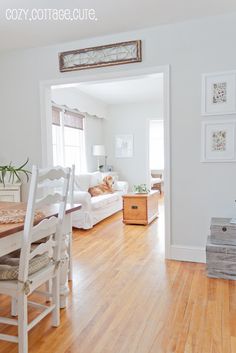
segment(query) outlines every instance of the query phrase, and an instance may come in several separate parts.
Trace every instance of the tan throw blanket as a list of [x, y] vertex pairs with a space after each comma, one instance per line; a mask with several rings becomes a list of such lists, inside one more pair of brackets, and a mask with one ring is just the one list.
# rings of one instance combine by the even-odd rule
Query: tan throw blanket
[[98, 196], [100, 195], [113, 193], [112, 184], [113, 186], [113, 180], [112, 176], [107, 175], [109, 176], [104, 177], [103, 182], [100, 184], [89, 188], [88, 191], [91, 195], [92, 197], [94, 196]]

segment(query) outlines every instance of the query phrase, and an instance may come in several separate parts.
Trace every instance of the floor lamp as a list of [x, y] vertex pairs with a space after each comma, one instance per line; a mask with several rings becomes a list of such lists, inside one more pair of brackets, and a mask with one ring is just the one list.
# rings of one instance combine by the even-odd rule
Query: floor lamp
[[99, 157], [104, 157], [105, 155], [105, 146], [103, 145], [93, 145], [93, 156], [96, 156], [97, 158], [97, 169], [99, 172], [100, 168], [99, 168], [100, 166]]

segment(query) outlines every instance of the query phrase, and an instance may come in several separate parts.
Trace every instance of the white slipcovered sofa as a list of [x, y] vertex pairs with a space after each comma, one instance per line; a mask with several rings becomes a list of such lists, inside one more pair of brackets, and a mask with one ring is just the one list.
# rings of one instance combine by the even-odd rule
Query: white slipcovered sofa
[[122, 197], [123, 194], [127, 193], [128, 189], [128, 183], [124, 181], [118, 181], [114, 180], [113, 188], [114, 192], [110, 194], [106, 194], [92, 197], [88, 191], [89, 187], [95, 186], [101, 183], [103, 179], [104, 175], [100, 172], [95, 172], [93, 173], [82, 174], [75, 176], [74, 185], [74, 203], [78, 203], [82, 204], [82, 208], [78, 211], [74, 212], [72, 216], [72, 225], [76, 228], [89, 229], [102, 220], [121, 210], [123, 206]]

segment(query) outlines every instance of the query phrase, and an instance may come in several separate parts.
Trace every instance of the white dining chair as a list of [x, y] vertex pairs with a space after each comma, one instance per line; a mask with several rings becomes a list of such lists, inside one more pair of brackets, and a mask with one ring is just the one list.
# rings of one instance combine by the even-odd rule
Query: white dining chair
[[[33, 166], [29, 195], [24, 226], [22, 244], [18, 261], [18, 265], [16, 265], [17, 259], [10, 256], [2, 257], [0, 263], [0, 293], [6, 295], [12, 296], [15, 300], [17, 304], [17, 312], [18, 316], [16, 319], [0, 317], [0, 323], [2, 324], [18, 326], [18, 336], [14, 336], [6, 334], [0, 334], [0, 339], [8, 341], [18, 343], [19, 353], [28, 353], [28, 331], [47, 315], [52, 312], [52, 326], [57, 327], [60, 323], [60, 280], [59, 276], [60, 262], [60, 248], [63, 229], [63, 225], [69, 188], [70, 168], [64, 168], [57, 167], [50, 169], [40, 170], [35, 166]], [[28, 300], [28, 296], [40, 286], [48, 281], [52, 281], [52, 286], [51, 301], [50, 305], [45, 305], [34, 302]], [[45, 180], [56, 181], [63, 178], [61, 193], [51, 193], [38, 200], [37, 193], [40, 186]], [[54, 207], [54, 213], [59, 215], [48, 218], [44, 218], [35, 225], [34, 220], [35, 210], [50, 210], [50, 207]], [[36, 318], [29, 322], [27, 316], [27, 304], [34, 307], [42, 312]]]
[[[73, 242], [72, 229], [71, 231], [68, 235], [68, 254], [69, 258], [68, 275], [68, 279], [71, 280], [72, 280], [73, 274], [73, 265], [72, 246]], [[74, 187], [75, 169], [75, 165], [72, 165], [71, 172], [70, 183], [69, 188], [68, 201], [72, 206], [74, 203]]]
[[[72, 282], [73, 274], [73, 263], [72, 248], [73, 242], [72, 227], [71, 230], [69, 234], [62, 234], [67, 238], [67, 242], [68, 264], [68, 280]], [[75, 169], [75, 165], [71, 165], [71, 172], [69, 186], [68, 196], [67, 201], [70, 205], [74, 205], [74, 187]], [[11, 311], [13, 317], [14, 315], [15, 317], [17, 310], [16, 306], [13, 299], [12, 302], [12, 307]], [[52, 292], [51, 291], [51, 287], [52, 285], [50, 280], [46, 284], [46, 293]], [[45, 193], [45, 189], [47, 190], [51, 190], [51, 185], [48, 185], [48, 183], [46, 183], [46, 187], [44, 183], [43, 189]], [[60, 183], [59, 181], [55, 186], [54, 191], [58, 191]], [[47, 301], [50, 301], [50, 297], [46, 296]]]
[[[72, 227], [71, 230], [69, 234], [63, 234], [67, 239], [67, 243], [68, 245], [67, 250], [69, 263], [68, 264], [68, 280], [70, 280], [71, 282], [73, 275], [73, 261], [72, 250], [73, 242]], [[75, 169], [75, 165], [72, 165], [71, 168], [70, 182], [69, 185], [68, 198], [67, 200], [70, 205], [73, 205], [74, 203], [74, 189]], [[58, 188], [59, 182], [56, 186], [57, 187], [53, 190], [58, 190]], [[47, 289], [50, 288], [51, 283], [48, 283], [48, 285]]]

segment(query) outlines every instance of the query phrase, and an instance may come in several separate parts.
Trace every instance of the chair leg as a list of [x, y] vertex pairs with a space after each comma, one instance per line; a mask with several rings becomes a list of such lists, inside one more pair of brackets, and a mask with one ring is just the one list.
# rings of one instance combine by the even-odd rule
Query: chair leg
[[14, 297], [12, 297], [11, 304], [11, 315], [13, 316], [17, 316], [17, 299]]
[[54, 305], [55, 303], [55, 307], [52, 313], [52, 326], [54, 327], [58, 327], [60, 324], [60, 287], [59, 270], [58, 272], [52, 281], [52, 301]]
[[73, 271], [72, 254], [72, 232], [69, 233], [68, 246], [68, 251], [69, 261], [68, 280], [70, 280], [71, 282], [73, 275]]
[[27, 328], [28, 324], [27, 311], [27, 296], [23, 293], [19, 294], [17, 302], [18, 320], [18, 337], [19, 343], [18, 341], [19, 349], [19, 353], [28, 353], [28, 335]]
[[[49, 280], [45, 283], [46, 290], [47, 291], [45, 292], [52, 293], [52, 281], [51, 279]], [[46, 297], [46, 302], [51, 302], [51, 297]]]

